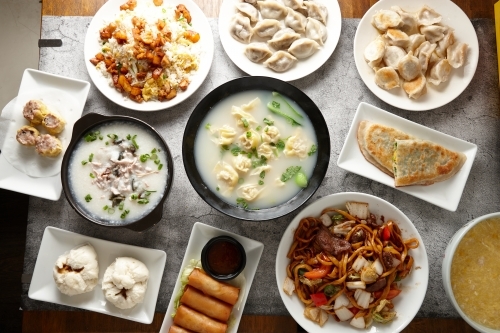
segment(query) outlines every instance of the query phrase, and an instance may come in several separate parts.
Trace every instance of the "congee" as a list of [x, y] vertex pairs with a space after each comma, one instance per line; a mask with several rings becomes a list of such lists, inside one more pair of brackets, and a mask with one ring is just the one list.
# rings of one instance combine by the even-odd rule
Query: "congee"
[[293, 101], [279, 93], [261, 90], [254, 90], [235, 94], [221, 101], [212, 108], [203, 120], [196, 136], [194, 150], [196, 166], [205, 184], [218, 196], [227, 203], [247, 209], [261, 209], [276, 206], [294, 197], [301, 189], [306, 187], [314, 169], [317, 158], [317, 141], [313, 126], [306, 113]]
[[69, 166], [68, 179], [70, 189], [79, 206], [92, 218], [112, 224], [135, 221], [146, 215], [154, 209], [163, 196], [167, 180], [167, 157], [161, 142], [152, 131], [135, 123], [123, 121], [113, 121], [93, 128], [83, 136], [81, 140], [75, 147], [70, 158]]

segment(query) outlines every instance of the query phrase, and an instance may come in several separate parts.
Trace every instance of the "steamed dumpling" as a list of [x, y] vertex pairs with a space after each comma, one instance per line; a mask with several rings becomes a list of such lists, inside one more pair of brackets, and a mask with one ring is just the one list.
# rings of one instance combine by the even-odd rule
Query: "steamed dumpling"
[[392, 10], [380, 10], [373, 16], [371, 22], [374, 27], [380, 31], [385, 32], [389, 28], [398, 27], [402, 22], [401, 18], [398, 13]]
[[328, 12], [327, 8], [323, 5], [312, 1], [307, 1], [303, 3], [306, 7], [308, 15], [308, 17], [315, 19], [321, 22], [326, 25], [327, 21]]
[[306, 37], [316, 41], [319, 45], [323, 45], [327, 38], [327, 31], [326, 26], [317, 20], [313, 18], [307, 18], [306, 30], [305, 31]]
[[420, 62], [418, 58], [414, 56], [411, 50], [408, 54], [401, 59], [398, 65], [398, 69], [399, 73], [404, 80], [408, 81], [412, 80], [421, 74], [421, 66]]
[[286, 26], [291, 28], [298, 33], [304, 33], [306, 27], [307, 21], [306, 17], [302, 14], [290, 8], [289, 7], [288, 12], [288, 13], [284, 21]]
[[452, 67], [457, 68], [461, 67], [464, 65], [468, 47], [468, 45], [464, 43], [454, 43], [447, 48], [447, 58], [449, 62]]
[[289, 28], [286, 28], [279, 31], [274, 35], [272, 39], [267, 42], [272, 48], [278, 50], [282, 49], [286, 49], [296, 40], [300, 38], [300, 34], [296, 33], [293, 29]]
[[383, 57], [383, 60], [387, 67], [388, 66], [397, 69], [399, 62], [406, 54], [406, 53], [401, 47], [395, 46], [387, 46]]
[[395, 69], [391, 67], [385, 67], [378, 69], [375, 73], [375, 83], [380, 87], [383, 89], [388, 90], [395, 88], [400, 86], [398, 73], [397, 73]]
[[289, 53], [285, 51], [280, 50], [273, 54], [269, 59], [264, 62], [264, 66], [265, 66], [277, 72], [283, 72], [287, 70], [293, 66], [297, 61], [297, 58], [296, 58]]
[[260, 12], [263, 18], [268, 19], [276, 19], [278, 20], [284, 17], [287, 13], [287, 7], [286, 7], [279, 2], [270, 0], [265, 0], [267, 1], [259, 1], [257, 2], [260, 10]]
[[278, 31], [281, 29], [281, 25], [279, 21], [274, 19], [265, 19], [258, 22], [253, 29], [253, 32], [260, 37], [264, 38], [271, 37]]
[[242, 2], [236, 4], [236, 9], [237, 7], [238, 11], [249, 18], [251, 22], [257, 22], [259, 18], [259, 14], [257, 9], [249, 3]]
[[365, 48], [364, 55], [365, 60], [371, 68], [377, 67], [382, 60], [385, 52], [386, 44], [384, 38], [381, 36], [379, 36], [374, 40]]
[[223, 161], [219, 161], [214, 168], [214, 171], [216, 175], [217, 182], [222, 194], [226, 194], [232, 191], [238, 182], [239, 177], [238, 174], [231, 165]]
[[431, 8], [426, 5], [424, 5], [417, 13], [416, 15], [418, 23], [418, 25], [422, 25], [427, 26], [435, 24], [440, 22], [442, 18], [440, 14], [439, 14]]
[[239, 13], [235, 14], [230, 23], [230, 33], [233, 38], [240, 42], [245, 44], [249, 43], [252, 37], [253, 33], [252, 27], [251, 27], [249, 18]]
[[273, 52], [271, 51], [266, 43], [258, 42], [260, 43], [250, 43], [247, 47], [246, 45], [244, 53], [247, 58], [253, 62], [257, 63], [261, 63], [262, 62], [271, 56]]
[[452, 70], [452, 67], [447, 59], [442, 59], [442, 60], [438, 62], [435, 66], [433, 66], [427, 79], [429, 82], [435, 85], [439, 85], [440, 83], [445, 82], [448, 80]]
[[403, 88], [408, 95], [409, 98], [417, 99], [418, 98], [425, 94], [427, 90], [426, 87], [426, 79], [424, 75], [419, 75], [417, 78], [411, 81], [407, 81], [403, 83]]
[[288, 51], [290, 53], [299, 59], [304, 59], [309, 57], [313, 54], [320, 48], [319, 44], [315, 41], [311, 39], [305, 38], [300, 38], [292, 43]]
[[398, 46], [404, 48], [406, 48], [409, 44], [409, 39], [408, 35], [404, 32], [400, 30], [391, 28], [389, 28], [386, 33], [386, 36], [388, 40], [389, 40], [391, 45]]

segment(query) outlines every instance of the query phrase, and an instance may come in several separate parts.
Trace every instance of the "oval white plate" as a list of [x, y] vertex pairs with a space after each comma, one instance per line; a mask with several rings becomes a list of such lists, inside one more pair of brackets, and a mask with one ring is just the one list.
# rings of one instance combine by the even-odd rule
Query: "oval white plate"
[[[330, 57], [337, 45], [341, 30], [341, 13], [337, 0], [321, 0], [317, 2], [325, 5], [328, 11], [327, 26], [328, 37], [324, 45], [314, 54], [310, 57], [299, 61], [290, 70], [280, 73], [276, 72], [260, 64], [254, 63], [247, 58], [244, 53], [244, 49], [249, 44], [244, 44], [237, 41], [231, 36], [229, 30], [231, 19], [237, 11], [235, 5], [242, 0], [224, 0], [221, 6], [218, 23], [221, 42], [226, 53], [236, 66], [245, 72], [252, 76], [266, 76], [288, 81], [296, 80], [306, 76], [312, 73], [325, 63]], [[252, 42], [256, 41], [257, 37], [253, 37]]]
[[212, 31], [209, 23], [206, 17], [199, 7], [191, 0], [164, 0], [163, 6], [174, 6], [183, 3], [189, 11], [192, 17], [192, 24], [193, 30], [200, 33], [200, 39], [198, 43], [201, 43], [200, 65], [198, 71], [193, 75], [192, 80], [188, 88], [185, 92], [179, 92], [177, 96], [171, 100], [162, 102], [156, 101], [151, 101], [138, 103], [131, 100], [123, 94], [117, 91], [114, 87], [110, 86], [108, 80], [90, 63], [89, 59], [93, 58], [97, 53], [101, 52], [101, 46], [99, 42], [99, 30], [104, 26], [104, 22], [112, 18], [120, 11], [119, 6], [126, 2], [125, 0], [108, 0], [99, 10], [93, 18], [90, 24], [85, 38], [84, 51], [85, 63], [90, 77], [95, 85], [108, 99], [121, 106], [132, 110], [141, 111], [156, 111], [170, 108], [182, 102], [191, 96], [202, 84], [209, 72], [212, 62], [214, 50], [214, 45]]
[[[378, 97], [385, 102], [399, 108], [414, 111], [422, 111], [434, 109], [449, 103], [462, 93], [469, 84], [475, 73], [479, 57], [479, 49], [477, 36], [475, 30], [466, 14], [455, 4], [449, 0], [435, 0], [430, 2], [425, 0], [380, 0], [368, 10], [359, 23], [354, 40], [354, 57], [357, 69], [362, 79], [369, 89]], [[378, 31], [371, 25], [370, 21], [375, 12], [384, 9], [388, 9], [392, 6], [399, 6], [404, 10], [410, 12], [417, 12], [425, 3], [442, 16], [442, 23], [454, 29], [456, 41], [468, 43], [469, 47], [465, 65], [458, 69], [453, 69], [449, 80], [437, 86], [427, 83], [427, 94], [416, 100], [409, 98], [401, 87], [387, 91], [377, 86], [374, 80], [374, 72], [365, 61], [363, 54], [367, 45], [379, 35]]]
[[289, 262], [287, 254], [292, 242], [295, 230], [302, 218], [310, 216], [319, 217], [320, 212], [325, 208], [329, 207], [344, 208], [347, 201], [365, 202], [369, 204], [369, 211], [377, 216], [383, 215], [386, 220], [394, 220], [400, 228], [404, 238], [416, 237], [419, 242], [419, 247], [409, 252], [414, 257], [414, 266], [410, 275], [401, 282], [402, 293], [392, 301], [398, 314], [396, 319], [388, 324], [382, 324], [374, 323], [371, 327], [370, 332], [400, 332], [408, 325], [417, 313], [423, 301], [427, 288], [429, 272], [427, 255], [422, 239], [412, 222], [397, 208], [385, 200], [368, 194], [352, 192], [345, 192], [330, 195], [319, 199], [302, 210], [292, 221], [287, 228], [279, 244], [276, 260], [276, 273], [277, 283], [280, 295], [287, 309], [298, 324], [308, 332], [325, 332], [360, 333], [360, 330], [351, 326], [346, 322], [340, 323], [331, 318], [321, 327], [317, 324], [304, 317], [304, 306], [295, 293], [291, 297], [284, 293], [283, 286], [286, 276], [286, 267]]

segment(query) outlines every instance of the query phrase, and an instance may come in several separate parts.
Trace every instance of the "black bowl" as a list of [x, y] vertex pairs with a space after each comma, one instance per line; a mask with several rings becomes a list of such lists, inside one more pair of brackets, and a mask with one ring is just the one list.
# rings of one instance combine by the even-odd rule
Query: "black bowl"
[[[261, 221], [274, 219], [290, 213], [296, 210], [312, 196], [320, 185], [326, 173], [330, 157], [330, 139], [327, 125], [321, 112], [314, 102], [302, 91], [289, 83], [274, 78], [253, 76], [240, 78], [228, 82], [216, 88], [200, 101], [192, 113], [187, 123], [183, 138], [182, 151], [184, 167], [191, 184], [199, 195], [212, 207], [229, 216], [248, 221]], [[220, 101], [236, 93], [250, 90], [261, 90], [276, 91], [296, 102], [304, 111], [312, 122], [315, 131], [317, 142], [317, 161], [307, 187], [298, 192], [294, 197], [278, 206], [256, 210], [246, 210], [240, 207], [232, 205], [223, 201], [207, 186], [199, 173], [195, 162], [194, 149], [196, 135], [199, 127], [204, 125], [203, 121], [208, 112]]]
[[[246, 265], [246, 253], [242, 245], [238, 241], [233, 238], [229, 236], [218, 236], [208, 241], [202, 250], [201, 257], [202, 267], [209, 275], [218, 280], [230, 280], [235, 278], [242, 272]], [[213, 246], [222, 242], [226, 242], [231, 244], [235, 246], [240, 256], [241, 260], [239, 265], [232, 271], [226, 274], [221, 274], [217, 272], [211, 267], [209, 258], [208, 254]], [[223, 256], [219, 256], [218, 259], [222, 259]]]
[[[62, 184], [66, 198], [75, 211], [87, 220], [100, 225], [110, 227], [123, 227], [140, 232], [150, 228], [161, 220], [163, 212], [163, 205], [170, 191], [173, 178], [173, 162], [170, 151], [167, 144], [158, 132], [152, 127], [146, 123], [136, 118], [125, 116], [106, 116], [95, 113], [89, 113], [81, 118], [74, 124], [71, 142], [65, 152], [62, 163], [61, 172], [61, 176]], [[71, 157], [76, 145], [82, 140], [84, 136], [94, 128], [115, 121], [129, 122], [139, 126], [158, 139], [158, 142], [166, 154], [167, 159], [164, 168], [167, 172], [167, 177], [164, 194], [157, 204], [155, 208], [146, 215], [136, 220], [124, 220], [123, 223], [110, 223], [106, 220], [101, 220], [96, 218], [85, 211], [74, 197], [68, 180], [69, 168]]]

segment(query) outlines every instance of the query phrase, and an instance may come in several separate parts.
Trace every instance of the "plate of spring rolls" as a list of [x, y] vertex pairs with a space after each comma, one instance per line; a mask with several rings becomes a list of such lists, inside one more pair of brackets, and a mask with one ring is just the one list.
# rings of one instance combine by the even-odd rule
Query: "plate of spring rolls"
[[[264, 247], [263, 243], [197, 222], [194, 224], [186, 251], [165, 317], [159, 333], [187, 333], [194, 332], [217, 333], [236, 333], [238, 328], [245, 304]], [[247, 259], [245, 268], [235, 279], [223, 282], [214, 279], [204, 272], [200, 259], [203, 247], [210, 239], [223, 235], [230, 236], [240, 242], [245, 251]]]

